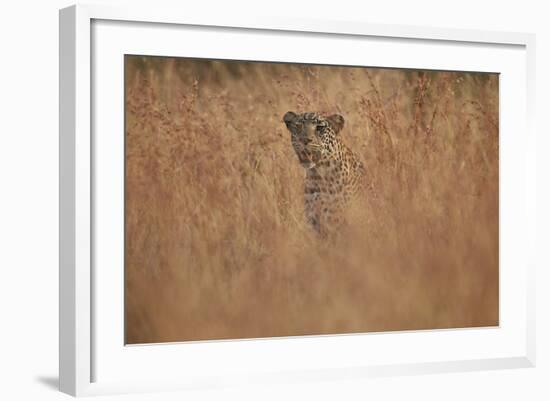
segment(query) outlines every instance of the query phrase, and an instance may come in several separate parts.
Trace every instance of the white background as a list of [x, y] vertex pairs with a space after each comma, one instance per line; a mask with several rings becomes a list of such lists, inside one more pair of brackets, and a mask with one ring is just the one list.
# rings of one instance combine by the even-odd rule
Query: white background
[[[57, 9], [72, 4], [67, 1], [26, 0], [21, 2], [3, 2], [0, 11], [0, 183], [0, 323], [0, 399], [56, 400], [69, 397], [56, 392], [57, 370], [57, 348], [58, 175], [58, 22]], [[247, 5], [256, 9], [255, 14], [283, 16], [289, 14], [343, 20], [364, 20], [368, 22], [533, 32], [537, 34], [537, 130], [539, 145], [538, 207], [539, 227], [537, 286], [538, 366], [533, 369], [374, 379], [359, 381], [328, 382], [279, 387], [240, 388], [183, 394], [178, 393], [116, 397], [137, 400], [194, 399], [206, 400], [229, 399], [346, 399], [467, 399], [550, 399], [550, 352], [548, 345], [550, 334], [549, 291], [545, 290], [549, 282], [547, 246], [550, 236], [544, 227], [550, 227], [548, 208], [550, 175], [549, 138], [550, 127], [546, 118], [550, 104], [548, 72], [550, 74], [550, 30], [543, 1], [521, 1], [509, 5], [502, 1], [395, 1], [298, 1], [277, 0]], [[245, 12], [245, 1], [157, 1], [155, 5], [178, 4], [190, 12], [200, 10], [222, 15], [234, 15]], [[97, 1], [102, 3], [121, 4], [131, 1]]]

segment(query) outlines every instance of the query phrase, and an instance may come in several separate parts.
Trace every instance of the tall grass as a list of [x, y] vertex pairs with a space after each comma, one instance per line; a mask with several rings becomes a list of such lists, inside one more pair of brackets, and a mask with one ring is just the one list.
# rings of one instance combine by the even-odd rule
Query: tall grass
[[[498, 325], [498, 75], [490, 74], [442, 72], [214, 61], [126, 56], [126, 219], [125, 272], [127, 343], [133, 343], [482, 326]], [[358, 152], [365, 163], [374, 195], [365, 197], [351, 213], [361, 216], [333, 241], [320, 240], [306, 223], [303, 212], [303, 168], [299, 165], [281, 116], [288, 110], [343, 114], [346, 120], [341, 139]]]

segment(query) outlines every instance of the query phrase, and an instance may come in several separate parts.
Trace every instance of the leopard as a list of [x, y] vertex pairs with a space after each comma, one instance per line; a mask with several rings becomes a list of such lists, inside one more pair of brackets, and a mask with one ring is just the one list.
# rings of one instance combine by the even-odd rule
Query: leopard
[[339, 114], [333, 114], [324, 116], [316, 112], [310, 112], [296, 113], [288, 110], [283, 117], [283, 121], [291, 135], [291, 143], [300, 165], [305, 169], [304, 196], [304, 211], [306, 220], [316, 233], [326, 238], [335, 234], [346, 223], [345, 212], [352, 202], [358, 199], [359, 194], [364, 193], [366, 186], [366, 174], [365, 167], [359, 156], [341, 141], [341, 134], [345, 121], [343, 116]]

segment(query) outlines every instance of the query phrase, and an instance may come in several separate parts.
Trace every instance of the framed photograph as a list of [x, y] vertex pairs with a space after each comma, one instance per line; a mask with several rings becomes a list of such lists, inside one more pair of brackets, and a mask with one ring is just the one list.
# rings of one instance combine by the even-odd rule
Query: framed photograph
[[103, 6], [74, 6], [60, 11], [60, 390], [73, 395], [207, 388], [225, 386], [535, 366], [534, 275], [535, 138], [533, 130], [534, 38], [533, 34], [471, 31], [285, 18], [254, 18], [234, 20], [141, 8], [115, 9]]

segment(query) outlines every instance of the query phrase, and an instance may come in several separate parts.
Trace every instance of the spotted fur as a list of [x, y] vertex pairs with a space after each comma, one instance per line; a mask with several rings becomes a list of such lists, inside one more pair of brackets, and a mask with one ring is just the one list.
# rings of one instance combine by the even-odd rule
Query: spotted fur
[[336, 114], [326, 117], [310, 112], [299, 114], [289, 111], [284, 115], [283, 120], [291, 134], [291, 142], [300, 163], [306, 172], [304, 190], [305, 214], [308, 221], [318, 233], [325, 235], [338, 229], [341, 224], [344, 210], [350, 202], [362, 189], [364, 185], [365, 170], [361, 160], [340, 140], [340, 133], [344, 125], [344, 118], [340, 115]]

